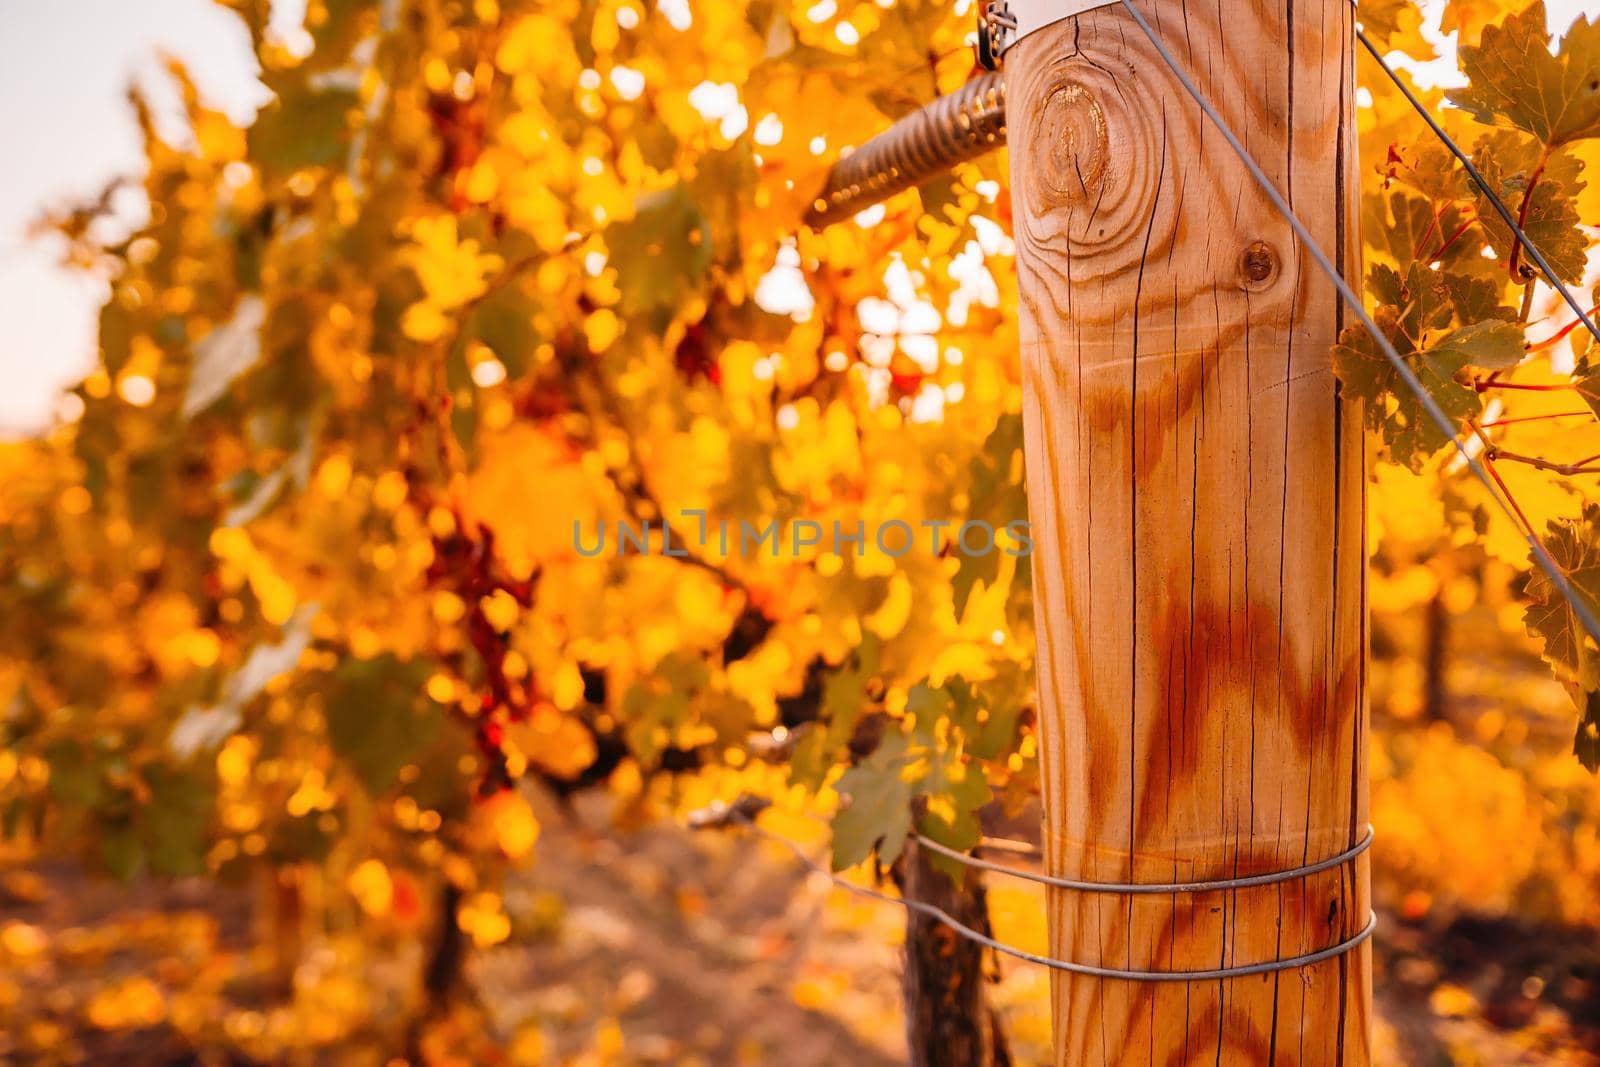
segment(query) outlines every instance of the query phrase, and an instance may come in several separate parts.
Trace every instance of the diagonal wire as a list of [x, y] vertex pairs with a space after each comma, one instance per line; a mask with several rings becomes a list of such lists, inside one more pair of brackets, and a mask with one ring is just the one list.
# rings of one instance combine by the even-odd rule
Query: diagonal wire
[[[1512, 524], [1522, 531], [1523, 527], [1510, 505], [1502, 498], [1484, 467], [1460, 439], [1454, 425], [1397, 350], [1372, 319], [1358, 297], [1269, 178], [1206, 97], [1184, 71], [1131, 0], [1117, 0], [1138, 25], [1171, 72], [1214, 125], [1266, 195], [1296, 233], [1303, 246], [1325, 274], [1440, 431], [1445, 435]], [[1564, 572], [1530, 529], [1522, 533], [1536, 560], [1591, 638], [1600, 643], [1600, 621], [1572, 586]]]
[[1503, 200], [1490, 186], [1483, 174], [1386, 61], [1364, 31], [1357, 27], [1357, 37], [1378, 65], [1401, 92], [1442, 143], [1461, 164], [1473, 182], [1486, 196], [1496, 211], [1541, 270], [1548, 282], [1560, 295], [1596, 340], [1600, 342], [1600, 329], [1557, 275], [1543, 254], [1520, 226]]
[[1227, 878], [1186, 882], [1156, 883], [1126, 882], [1102, 882], [1058, 877], [984, 859], [971, 853], [949, 847], [921, 833], [915, 835], [920, 845], [963, 865], [1050, 887], [1078, 892], [1117, 895], [1167, 895], [1217, 892], [1265, 886], [1309, 877], [1353, 862], [1370, 847], [1374, 839], [1374, 828], [1369, 824], [1358, 842], [1339, 854], [1295, 868]]
[[897, 897], [850, 881], [824, 868], [810, 857], [794, 841], [759, 826], [748, 815], [735, 815], [734, 820], [770, 841], [783, 845], [811, 872], [827, 879], [835, 886], [868, 899], [897, 906], [930, 918], [944, 925], [963, 938], [1005, 955], [1054, 970], [1096, 978], [1142, 982], [1187, 982], [1219, 980], [1288, 971], [1310, 966], [1353, 951], [1372, 936], [1377, 926], [1376, 913], [1370, 913], [1366, 924], [1354, 935], [1332, 946], [1299, 956], [1236, 966], [1196, 970], [1146, 971], [1105, 967], [1065, 960], [1026, 951], [997, 940], [963, 923], [935, 905], [909, 897]]

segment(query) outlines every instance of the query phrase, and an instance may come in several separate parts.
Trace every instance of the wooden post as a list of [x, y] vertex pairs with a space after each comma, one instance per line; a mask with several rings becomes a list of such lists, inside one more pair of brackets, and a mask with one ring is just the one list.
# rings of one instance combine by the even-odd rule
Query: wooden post
[[[1335, 855], [1359, 842], [1368, 819], [1365, 704], [1364, 479], [1360, 411], [1340, 399], [1329, 350], [1346, 320], [1336, 293], [1126, 12], [1114, 3], [1025, 37], [1005, 57], [1038, 623], [1047, 856], [1053, 874], [1096, 881], [1183, 882], [1289, 869]], [[1165, 43], [1231, 125], [1353, 285], [1359, 277], [1351, 3], [1347, 0], [1136, 1]], [[1054, 994], [1057, 1065], [1364, 1065], [1369, 1063], [1370, 948], [1366, 945], [1309, 968], [1203, 982], [1155, 983], [1056, 975]], [[1124, 969], [1199, 970], [1293, 957], [1337, 944], [1362, 930], [1370, 912], [1367, 856], [1322, 874], [1258, 888], [1139, 897], [1051, 891], [1051, 949], [1057, 957]]]

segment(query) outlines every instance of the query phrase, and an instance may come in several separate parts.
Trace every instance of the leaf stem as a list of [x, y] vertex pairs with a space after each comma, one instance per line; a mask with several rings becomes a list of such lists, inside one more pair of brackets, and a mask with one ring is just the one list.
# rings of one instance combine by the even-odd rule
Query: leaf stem
[[[1538, 351], [1558, 343], [1567, 336], [1583, 322], [1576, 318], [1546, 339], [1526, 344], [1525, 349], [1530, 352]], [[1589, 309], [1585, 314], [1592, 316], [1600, 312], [1600, 303]]]
[[1565, 412], [1504, 418], [1483, 422], [1479, 424], [1481, 428], [1486, 429], [1507, 425], [1582, 416], [1593, 417], [1594, 412], [1587, 410]]
[[[1531, 204], [1533, 194], [1552, 154], [1552, 146], [1546, 143], [1543, 147], [1538, 161], [1529, 175], [1518, 212], [1518, 230], [1526, 232], [1528, 214]], [[1524, 268], [1520, 261], [1522, 248], [1522, 242], [1515, 232], [1512, 234], [1513, 248], [1508, 261], [1508, 271], [1514, 281], [1529, 281], [1531, 289], [1532, 270]]]
[[1575, 390], [1576, 386], [1569, 383], [1516, 383], [1495, 381], [1488, 379], [1481, 379], [1473, 381], [1473, 387], [1476, 392], [1482, 393], [1490, 389], [1496, 389], [1541, 392], [1554, 392]]

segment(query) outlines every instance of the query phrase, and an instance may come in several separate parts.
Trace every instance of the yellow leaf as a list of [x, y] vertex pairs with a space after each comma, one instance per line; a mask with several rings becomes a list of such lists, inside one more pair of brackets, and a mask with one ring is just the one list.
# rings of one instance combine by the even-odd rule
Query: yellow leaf
[[475, 946], [481, 949], [488, 948], [509, 938], [511, 928], [509, 919], [504, 912], [500, 898], [493, 893], [479, 892], [470, 897], [457, 911], [457, 925], [472, 938]]
[[911, 584], [904, 572], [898, 571], [891, 576], [887, 595], [878, 609], [862, 620], [863, 628], [886, 640], [894, 637], [903, 629], [909, 619], [913, 598]]
[[597, 753], [593, 736], [582, 724], [569, 716], [542, 715], [533, 723], [515, 724], [507, 733], [530, 762], [556, 778], [572, 780], [594, 763]]
[[162, 991], [150, 979], [140, 976], [117, 981], [95, 993], [84, 1010], [91, 1024], [102, 1030], [143, 1029], [159, 1025], [166, 1017], [166, 1004]]
[[47, 945], [46, 936], [40, 928], [23, 922], [10, 922], [0, 932], [0, 946], [8, 954], [14, 957], [25, 959], [40, 955]]
[[503, 589], [497, 589], [491, 595], [481, 598], [479, 604], [485, 618], [497, 633], [503, 633], [510, 629], [516, 622], [520, 614], [521, 610], [515, 599]]
[[402, 318], [402, 330], [406, 336], [418, 342], [427, 343], [435, 341], [443, 337], [448, 327], [448, 321], [438, 307], [427, 301], [423, 301], [409, 307]]
[[347, 887], [365, 913], [373, 917], [382, 917], [388, 914], [392, 908], [394, 899], [394, 884], [386, 865], [375, 859], [368, 859], [357, 866], [347, 879]]
[[520, 859], [532, 851], [540, 832], [540, 826], [527, 801], [516, 792], [505, 791], [485, 802], [489, 820], [496, 844], [509, 858]]
[[570, 710], [582, 700], [584, 689], [584, 684], [580, 671], [571, 661], [564, 661], [557, 668], [551, 680], [551, 701], [561, 710]]
[[588, 316], [584, 323], [584, 331], [591, 351], [599, 353], [607, 350], [621, 333], [621, 322], [615, 313], [608, 308], [600, 308]]

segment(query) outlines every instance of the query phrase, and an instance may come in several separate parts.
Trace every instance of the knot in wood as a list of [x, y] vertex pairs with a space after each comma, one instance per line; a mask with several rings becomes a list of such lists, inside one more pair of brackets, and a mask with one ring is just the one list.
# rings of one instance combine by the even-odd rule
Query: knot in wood
[[1255, 240], [1241, 253], [1239, 266], [1242, 277], [1242, 288], [1251, 291], [1259, 291], [1268, 287], [1275, 278], [1278, 272], [1277, 256], [1271, 246], [1260, 240]]
[[1048, 156], [1045, 171], [1049, 195], [1059, 203], [1085, 200], [1095, 196], [1106, 174], [1109, 138], [1106, 115], [1093, 91], [1076, 80], [1056, 84], [1044, 101], [1039, 118], [1039, 127]]

